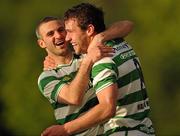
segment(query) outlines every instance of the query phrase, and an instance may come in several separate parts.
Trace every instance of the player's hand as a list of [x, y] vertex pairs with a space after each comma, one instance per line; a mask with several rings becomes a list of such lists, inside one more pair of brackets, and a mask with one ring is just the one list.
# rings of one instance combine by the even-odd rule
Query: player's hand
[[46, 70], [51, 70], [56, 68], [57, 66], [57, 65], [52, 57], [48, 56], [46, 56], [44, 62], [44, 66], [43, 70], [45, 71]]
[[51, 125], [53, 126], [49, 127], [42, 132], [41, 135], [42, 136], [69, 136], [65, 130], [63, 126], [64, 125]]
[[103, 36], [99, 34], [97, 35], [96, 35], [90, 44], [87, 51], [87, 56], [91, 58], [93, 63], [94, 63], [104, 57], [112, 57], [114, 55], [115, 51], [113, 48], [108, 46], [104, 45]]
[[91, 58], [92, 62], [94, 63], [101, 59], [105, 57], [111, 57], [115, 54], [112, 53], [114, 53], [114, 49], [112, 47], [104, 46], [99, 46], [95, 47], [91, 47], [91, 50], [88, 51], [87, 56], [87, 57]]

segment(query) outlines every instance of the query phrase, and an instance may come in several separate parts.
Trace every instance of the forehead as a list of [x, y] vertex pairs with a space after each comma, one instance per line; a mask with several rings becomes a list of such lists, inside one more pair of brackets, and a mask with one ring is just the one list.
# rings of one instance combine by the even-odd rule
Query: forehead
[[78, 22], [76, 18], [72, 18], [65, 21], [65, 28], [67, 29], [71, 29], [75, 27], [78, 27]]
[[41, 24], [39, 28], [40, 33], [46, 33], [46, 32], [55, 30], [59, 28], [60, 27], [64, 27], [64, 23], [62, 21], [58, 20], [55, 20], [47, 22]]

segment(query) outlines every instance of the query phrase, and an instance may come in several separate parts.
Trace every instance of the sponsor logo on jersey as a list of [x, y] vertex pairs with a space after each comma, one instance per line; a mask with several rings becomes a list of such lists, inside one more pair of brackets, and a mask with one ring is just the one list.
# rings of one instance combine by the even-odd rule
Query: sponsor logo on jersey
[[125, 59], [130, 58], [130, 57], [135, 55], [135, 52], [132, 50], [129, 51], [121, 54], [120, 57], [121, 59]]
[[118, 44], [116, 47], [116, 45], [112, 47], [116, 50], [114, 51], [118, 51], [124, 49], [128, 49], [129, 48], [126, 42], [122, 42], [124, 43]]

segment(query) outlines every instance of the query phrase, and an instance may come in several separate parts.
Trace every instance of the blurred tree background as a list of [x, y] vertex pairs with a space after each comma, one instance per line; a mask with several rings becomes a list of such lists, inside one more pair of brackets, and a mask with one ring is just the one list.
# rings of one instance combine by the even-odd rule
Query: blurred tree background
[[0, 84], [1, 88], [0, 93], [0, 136], [38, 136], [47, 127], [55, 123], [53, 111], [48, 102], [40, 93], [37, 86], [37, 79], [42, 69], [42, 62], [45, 55], [45, 52], [37, 46], [35, 34], [35, 28], [37, 23], [42, 17], [51, 15], [54, 16], [63, 16], [63, 14], [69, 7], [82, 2], [89, 2], [103, 8], [105, 14], [105, 18], [107, 26], [116, 21], [125, 19], [132, 20], [135, 24], [134, 31], [125, 39], [134, 47], [140, 58], [150, 99], [150, 103], [152, 108], [151, 115], [153, 121], [157, 136], [180, 136], [180, 114], [179, 116], [180, 108], [180, 56], [180, 38], [178, 38], [180, 31], [180, 15], [180, 0], [155, 0], [151, 1], [139, 0], [70, 0], [25, 0], [0, 0], [0, 49], [1, 53], [0, 70]]

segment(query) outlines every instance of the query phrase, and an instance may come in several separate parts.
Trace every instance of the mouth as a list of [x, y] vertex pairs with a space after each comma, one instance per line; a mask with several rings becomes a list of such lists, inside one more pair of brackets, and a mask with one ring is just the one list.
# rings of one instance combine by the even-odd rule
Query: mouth
[[74, 43], [70, 43], [73, 45], [71, 46], [76, 46], [78, 44]]
[[64, 45], [65, 41], [59, 41], [55, 43], [56, 46], [60, 46]]

